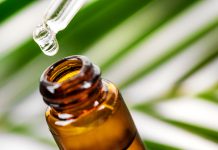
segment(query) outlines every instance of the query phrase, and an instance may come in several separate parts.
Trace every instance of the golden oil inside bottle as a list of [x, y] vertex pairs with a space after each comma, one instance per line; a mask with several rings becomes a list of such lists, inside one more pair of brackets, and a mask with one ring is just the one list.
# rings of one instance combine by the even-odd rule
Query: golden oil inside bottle
[[50, 67], [42, 76], [40, 87], [40, 91], [42, 94], [44, 100], [49, 106], [46, 112], [46, 119], [51, 132], [56, 142], [61, 150], [139, 150], [145, 150], [145, 149], [136, 129], [130, 114], [117, 88], [110, 82], [101, 78], [100, 76], [100, 72], [97, 66], [93, 65], [86, 57], [80, 56], [73, 56], [64, 59]]

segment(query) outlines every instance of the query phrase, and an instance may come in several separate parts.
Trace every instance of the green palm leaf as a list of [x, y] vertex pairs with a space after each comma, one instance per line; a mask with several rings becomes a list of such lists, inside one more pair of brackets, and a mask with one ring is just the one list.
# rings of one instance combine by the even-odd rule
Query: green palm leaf
[[[80, 10], [68, 27], [58, 35], [60, 46], [60, 51], [56, 57], [48, 57], [43, 55], [29, 33], [29, 38], [5, 50], [0, 45], [0, 108], [0, 133], [14, 136], [18, 135], [33, 139], [37, 144], [47, 146], [56, 149], [54, 142], [47, 129], [44, 119], [44, 105], [38, 91], [38, 84], [40, 75], [47, 66], [65, 56], [77, 54], [85, 55], [101, 67], [104, 76], [116, 83], [120, 88], [134, 118], [140, 134], [149, 149], [153, 150], [206, 149], [218, 149], [218, 123], [216, 118], [217, 112], [218, 93], [217, 86], [218, 80], [217, 76], [218, 54], [217, 44], [218, 34], [218, 5], [216, 1], [165, 0], [161, 1], [137, 0], [94, 0], [88, 5]], [[9, 34], [14, 30], [8, 31], [8, 35], [1, 34], [2, 29], [9, 24], [11, 20], [16, 20], [20, 14], [24, 14], [34, 6], [44, 2], [22, 0], [18, 2], [13, 0], [0, 1], [0, 41], [4, 38], [15, 41]], [[27, 24], [29, 18], [19, 21]], [[196, 111], [203, 116], [196, 115]], [[0, 140], [5, 137], [0, 135]], [[25, 31], [21, 26], [17, 27]], [[8, 43], [0, 43], [3, 45]]]

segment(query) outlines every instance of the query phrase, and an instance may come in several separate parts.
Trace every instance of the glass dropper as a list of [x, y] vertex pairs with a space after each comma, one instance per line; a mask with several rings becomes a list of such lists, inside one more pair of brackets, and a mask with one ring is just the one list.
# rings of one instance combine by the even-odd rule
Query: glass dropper
[[60, 31], [66, 28], [67, 26], [75, 15], [79, 10], [88, 0], [52, 0], [45, 14], [43, 21], [43, 23], [37, 26], [33, 33], [33, 38], [35, 41], [39, 46], [45, 55], [51, 56], [55, 55], [58, 51], [59, 47], [58, 42], [56, 38], [56, 34]]

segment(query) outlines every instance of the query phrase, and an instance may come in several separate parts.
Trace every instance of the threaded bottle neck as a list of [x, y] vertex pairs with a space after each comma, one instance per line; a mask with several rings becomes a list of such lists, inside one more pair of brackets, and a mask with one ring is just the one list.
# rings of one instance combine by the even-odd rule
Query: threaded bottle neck
[[46, 69], [42, 75], [40, 81], [40, 91], [46, 104], [47, 104], [57, 110], [64, 110], [78, 106], [85, 105], [90, 103], [99, 96], [99, 92], [102, 86], [100, 74], [100, 69], [95, 65], [91, 63], [89, 59], [83, 56], [76, 55], [78, 56], [73, 56], [67, 57], [55, 63]]

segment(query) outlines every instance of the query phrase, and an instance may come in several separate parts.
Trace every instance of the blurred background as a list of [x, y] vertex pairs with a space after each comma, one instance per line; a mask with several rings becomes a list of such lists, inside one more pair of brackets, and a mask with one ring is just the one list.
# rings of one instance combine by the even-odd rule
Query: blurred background
[[0, 150], [58, 150], [45, 122], [44, 113], [46, 108], [38, 89], [40, 76], [44, 69], [56, 61], [66, 56], [80, 54], [88, 57], [101, 68], [103, 77], [109, 79], [119, 87], [130, 110], [136, 125], [143, 140], [150, 150], [218, 150], [218, 144], [218, 18], [218, 0], [160, 0], [92, 0], [81, 9], [65, 30], [58, 34], [57, 38], [60, 44], [60, 52], [54, 57], [44, 56], [32, 38], [32, 33], [36, 25], [42, 22], [43, 15], [50, 1], [46, 0], [2, 0], [0, 4]]

